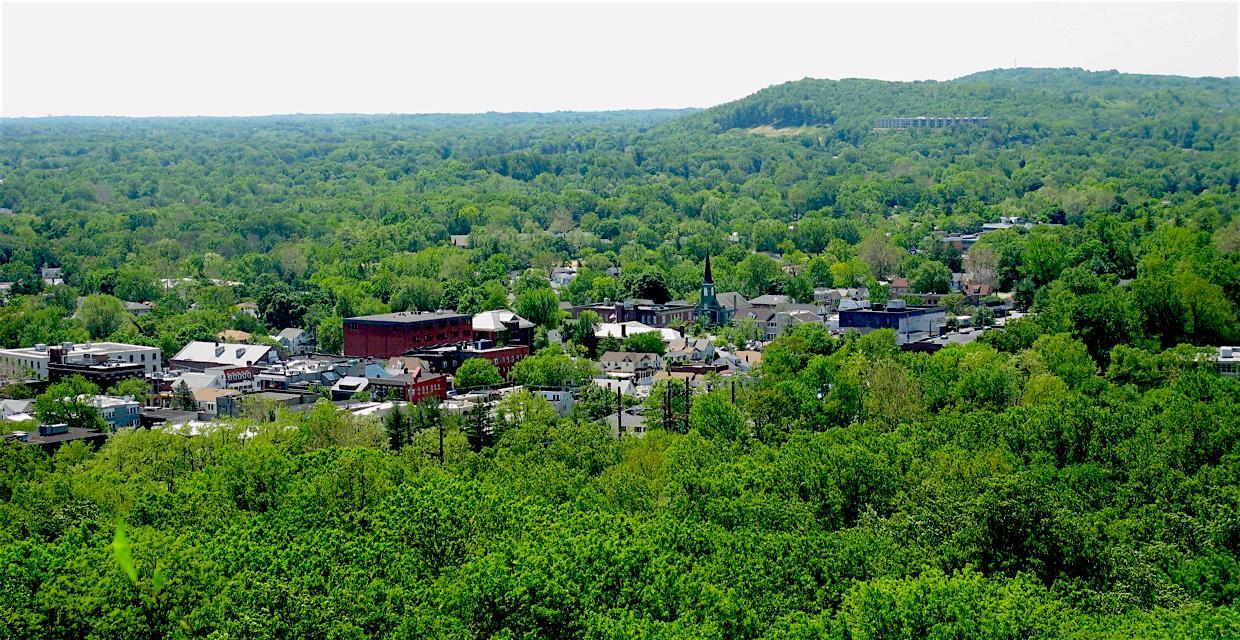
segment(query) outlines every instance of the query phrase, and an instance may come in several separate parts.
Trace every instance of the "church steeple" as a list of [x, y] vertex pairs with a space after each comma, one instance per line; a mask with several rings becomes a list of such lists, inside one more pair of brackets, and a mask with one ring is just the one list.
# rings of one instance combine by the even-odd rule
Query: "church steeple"
[[695, 318], [704, 318], [707, 324], [712, 325], [728, 324], [731, 317], [731, 311], [721, 306], [716, 297], [710, 255], [706, 256], [703, 282], [701, 286], [701, 292], [700, 299], [695, 309]]

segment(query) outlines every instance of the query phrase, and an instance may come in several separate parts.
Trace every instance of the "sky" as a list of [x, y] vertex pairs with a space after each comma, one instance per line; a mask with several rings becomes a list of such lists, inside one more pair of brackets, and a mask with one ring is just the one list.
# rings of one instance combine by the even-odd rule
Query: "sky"
[[734, 100], [773, 84], [803, 78], [863, 77], [891, 80], [944, 80], [986, 69], [1016, 67], [1063, 67], [1196, 76], [1240, 75], [1240, 2], [1200, 3], [891, 3], [845, 4], [647, 3], [353, 4], [281, 2], [269, 4], [5, 2], [0, 7], [0, 116], [95, 115], [154, 116], [594, 110], [708, 106]]

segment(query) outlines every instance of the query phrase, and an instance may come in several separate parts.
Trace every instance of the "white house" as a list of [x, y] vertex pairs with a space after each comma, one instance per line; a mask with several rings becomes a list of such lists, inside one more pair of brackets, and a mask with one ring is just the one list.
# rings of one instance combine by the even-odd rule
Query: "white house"
[[653, 377], [656, 372], [662, 369], [662, 362], [660, 356], [654, 353], [630, 352], [613, 352], [605, 352], [600, 359], [605, 374], [611, 377], [629, 379], [638, 383], [644, 382]]

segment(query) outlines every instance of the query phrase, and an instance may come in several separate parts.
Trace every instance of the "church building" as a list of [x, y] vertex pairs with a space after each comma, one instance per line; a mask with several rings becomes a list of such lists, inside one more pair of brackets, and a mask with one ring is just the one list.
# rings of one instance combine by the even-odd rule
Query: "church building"
[[705, 319], [706, 325], [726, 325], [730, 323], [735, 309], [728, 308], [720, 304], [716, 296], [715, 285], [712, 274], [710, 256], [706, 256], [705, 269], [700, 298], [695, 308], [695, 319]]

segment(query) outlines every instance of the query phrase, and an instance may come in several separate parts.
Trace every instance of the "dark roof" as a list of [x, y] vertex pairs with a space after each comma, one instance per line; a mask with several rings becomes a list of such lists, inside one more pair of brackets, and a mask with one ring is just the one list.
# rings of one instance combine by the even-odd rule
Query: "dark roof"
[[710, 257], [709, 253], [706, 257], [705, 263], [704, 284], [712, 284], [714, 283], [712, 274]]
[[[55, 444], [77, 440], [106, 439], [107, 435], [98, 430], [73, 427], [69, 427], [66, 432], [47, 435], [41, 435], [36, 431], [29, 431], [24, 442], [31, 445], [40, 445]], [[6, 433], [6, 439], [20, 439], [15, 435]]]
[[364, 324], [392, 324], [409, 325], [448, 319], [453, 320], [458, 319], [471, 320], [471, 316], [452, 312], [419, 313], [415, 312], [396, 312], [347, 318], [345, 323]]

